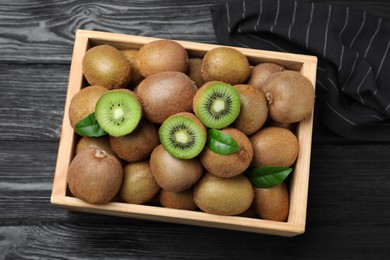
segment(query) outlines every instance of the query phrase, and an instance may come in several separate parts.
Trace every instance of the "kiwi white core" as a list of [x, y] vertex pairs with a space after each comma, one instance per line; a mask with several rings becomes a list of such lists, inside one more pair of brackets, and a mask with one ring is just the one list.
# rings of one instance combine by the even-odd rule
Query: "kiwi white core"
[[225, 101], [221, 99], [217, 99], [213, 102], [212, 107], [213, 111], [217, 112], [217, 113], [224, 110], [225, 108]]
[[180, 143], [187, 144], [185, 143], [189, 142], [189, 138], [188, 134], [184, 131], [179, 131], [174, 134], [175, 136], [175, 140]]
[[114, 111], [113, 115], [115, 119], [119, 119], [120, 118], [124, 115], [124, 111], [122, 109], [118, 108], [117, 107]]

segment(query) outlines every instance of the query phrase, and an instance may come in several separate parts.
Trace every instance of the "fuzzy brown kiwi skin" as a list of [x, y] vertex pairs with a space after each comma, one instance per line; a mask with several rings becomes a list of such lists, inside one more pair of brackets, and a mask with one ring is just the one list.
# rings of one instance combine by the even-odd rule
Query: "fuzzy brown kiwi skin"
[[90, 148], [83, 150], [74, 157], [68, 169], [67, 178], [67, 183], [72, 194], [76, 197], [90, 204], [102, 204], [107, 203], [112, 200], [119, 190], [122, 183], [123, 171], [121, 163], [113, 156], [100, 149]]
[[153, 175], [155, 179], [161, 188], [167, 191], [174, 192], [181, 192], [186, 190], [190, 188], [201, 178], [203, 172], [203, 168], [198, 158], [186, 159], [179, 159], [172, 156], [164, 149], [162, 145], [158, 145], [153, 151], [151, 155], [150, 162], [151, 167]]
[[157, 127], [152, 123], [143, 118], [135, 130], [129, 134], [123, 136], [117, 137], [109, 136], [109, 140], [112, 150], [122, 159], [128, 162], [136, 162], [141, 161], [148, 158], [154, 148], [158, 146], [160, 142], [159, 140], [158, 131]]
[[84, 75], [88, 82], [92, 85], [100, 85], [110, 89], [122, 88], [126, 86], [131, 79], [132, 69], [131, 65], [125, 55], [115, 48], [109, 45], [100, 45], [92, 48], [88, 50], [85, 54], [83, 58], [82, 65], [82, 70]]
[[283, 182], [276, 186], [269, 188], [255, 188], [255, 198], [254, 203], [256, 212], [260, 218], [268, 220], [276, 221], [280, 221], [282, 222], [286, 221], [289, 213], [289, 197], [287, 188], [285, 183]]
[[159, 194], [159, 198], [160, 204], [164, 207], [177, 209], [188, 210], [194, 210], [198, 209], [194, 201], [193, 193], [193, 189], [189, 189], [182, 192], [171, 192], [163, 190], [161, 190]]
[[307, 78], [293, 71], [284, 71], [272, 74], [264, 83], [262, 89], [266, 97], [269, 108], [269, 117], [275, 121], [282, 123], [294, 123], [302, 120], [308, 117], [311, 113], [314, 106], [315, 94], [313, 86]]
[[289, 130], [284, 128], [278, 127], [264, 127], [249, 138], [253, 146], [254, 155], [252, 161], [251, 166], [255, 167], [258, 166], [283, 166], [288, 167], [292, 165], [296, 160], [299, 152], [299, 145], [297, 137]]
[[244, 175], [240, 175], [230, 178], [221, 178], [209, 173], [206, 173], [194, 188], [194, 200], [197, 206], [203, 211], [207, 213], [221, 215], [236, 215], [241, 214], [247, 210], [252, 204], [254, 197], [254, 190], [249, 180]]
[[146, 78], [152, 75], [165, 71], [176, 71], [185, 73], [187, 69], [188, 63], [188, 56], [187, 52], [182, 45], [174, 41], [170, 40], [157, 40], [144, 45], [140, 48], [137, 60], [138, 68], [142, 76]]
[[240, 94], [241, 106], [240, 113], [232, 125], [244, 133], [249, 136], [259, 130], [263, 126], [266, 121], [268, 117], [268, 109], [267, 102], [264, 95], [262, 91], [256, 90], [253, 86], [241, 84], [233, 86]]
[[152, 200], [156, 195], [159, 192], [160, 188], [154, 178], [151, 171], [149, 161], [139, 161], [141, 162], [127, 164], [124, 168], [124, 173], [122, 185], [120, 191], [120, 196], [122, 200], [127, 203], [138, 204], [144, 204]]
[[257, 89], [262, 91], [262, 85], [273, 73], [284, 71], [284, 67], [280, 65], [273, 63], [260, 63], [252, 68], [251, 76], [247, 84], [251, 85]]
[[217, 47], [207, 52], [203, 58], [201, 70], [202, 78], [204, 82], [215, 81], [222, 81], [232, 85], [241, 84], [247, 81], [251, 73], [251, 69], [248, 60], [245, 55], [238, 51], [232, 48], [228, 47]]
[[201, 58], [190, 58], [189, 60], [187, 74], [195, 83], [198, 89], [199, 88], [205, 83], [203, 81], [201, 72], [202, 60]]
[[130, 90], [136, 87], [144, 78], [140, 73], [138, 68], [137, 61], [136, 61], [138, 56], [139, 50], [133, 49], [128, 49], [120, 51], [126, 56], [126, 57], [130, 63], [132, 68], [131, 79], [129, 83]]
[[82, 89], [74, 95], [71, 101], [69, 108], [69, 119], [71, 125], [74, 129], [76, 124], [87, 116], [91, 113], [95, 111], [96, 104], [102, 95], [108, 92], [107, 88], [100, 86], [89, 86]]
[[207, 171], [217, 176], [226, 178], [230, 178], [238, 175], [243, 173], [249, 166], [252, 160], [253, 156], [253, 148], [251, 143], [246, 135], [240, 131], [234, 128], [229, 127], [221, 130], [224, 133], [232, 137], [237, 143], [240, 148], [240, 150], [234, 153], [227, 155], [223, 155], [215, 153], [206, 146], [198, 158], [201, 160], [202, 164]]
[[108, 135], [104, 136], [98, 137], [90, 137], [84, 136], [79, 139], [77, 143], [75, 153], [76, 155], [81, 151], [85, 149], [92, 148], [97, 148], [103, 150], [113, 156], [120, 160], [120, 159], [112, 149], [109, 140]]
[[142, 104], [145, 116], [150, 122], [161, 124], [169, 117], [180, 112], [192, 112], [192, 106], [193, 98], [197, 90], [194, 82], [184, 73], [171, 71], [163, 72], [151, 76], [143, 80], [139, 85], [136, 90]]

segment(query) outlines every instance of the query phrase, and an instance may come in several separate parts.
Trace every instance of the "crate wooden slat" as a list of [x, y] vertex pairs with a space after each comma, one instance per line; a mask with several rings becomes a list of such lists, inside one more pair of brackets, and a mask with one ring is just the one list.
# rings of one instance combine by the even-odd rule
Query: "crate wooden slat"
[[[76, 135], [70, 125], [68, 111], [71, 99], [85, 84], [81, 68], [82, 59], [87, 49], [94, 45], [108, 44], [120, 49], [138, 49], [145, 44], [159, 38], [154, 38], [84, 30], [78, 30], [76, 34], [71, 66], [60, 141], [51, 197], [51, 203], [76, 211], [152, 220], [236, 230], [284, 236], [293, 236], [303, 233], [305, 230], [310, 161], [312, 135], [313, 114], [298, 124], [296, 132], [300, 146], [300, 151], [291, 177], [289, 189], [290, 201], [290, 208], [288, 220], [284, 222], [271, 221], [259, 219], [235, 216], [222, 216], [209, 214], [202, 212], [171, 209], [155, 206], [128, 204], [114, 201], [104, 205], [91, 205], [71, 196], [67, 192], [67, 186], [66, 179], [68, 167], [74, 155]], [[282, 65], [287, 69], [297, 71], [308, 78], [315, 87], [317, 58], [313, 56], [266, 51], [242, 48], [236, 48], [248, 57], [249, 62], [253, 65], [263, 62], [273, 62]], [[185, 48], [191, 57], [202, 57], [207, 51], [221, 45], [206, 44], [182, 41], [177, 41]]]

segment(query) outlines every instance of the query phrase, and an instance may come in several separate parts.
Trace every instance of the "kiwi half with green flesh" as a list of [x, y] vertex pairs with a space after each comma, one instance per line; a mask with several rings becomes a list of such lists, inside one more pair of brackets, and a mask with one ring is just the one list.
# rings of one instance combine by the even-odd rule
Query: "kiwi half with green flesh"
[[283, 71], [272, 74], [262, 85], [262, 89], [268, 102], [269, 110], [269, 116], [275, 121], [283, 123], [294, 123], [303, 120], [311, 114], [314, 106], [315, 92], [312, 83], [305, 76], [293, 71]]
[[92, 85], [98, 85], [103, 86], [109, 89], [115, 89], [125, 87], [129, 82], [131, 78], [132, 68], [130, 63], [123, 53], [122, 53], [117, 49], [109, 45], [99, 45], [87, 50], [83, 58], [82, 65], [82, 71], [84, 75], [88, 82]]
[[243, 173], [247, 169], [251, 163], [253, 156], [253, 148], [251, 143], [248, 137], [242, 132], [234, 128], [229, 127], [221, 130], [224, 133], [228, 135], [234, 139], [240, 148], [237, 152], [227, 155], [218, 154], [214, 152], [206, 146], [199, 157], [205, 169], [209, 172], [217, 176], [222, 177], [228, 178], [236, 176]]
[[189, 159], [193, 158], [199, 154], [203, 149], [207, 140], [207, 136], [206, 129], [202, 123], [198, 120], [196, 116], [190, 113], [186, 112], [182, 112], [172, 116], [167, 119], [163, 123], [160, 127], [159, 132], [160, 141], [166, 151], [170, 153], [173, 157], [184, 159]]
[[284, 71], [284, 67], [275, 63], [260, 63], [253, 67], [252, 70], [250, 79], [248, 80], [248, 84], [251, 85], [257, 89], [260, 90], [262, 89], [262, 85], [273, 73]]
[[267, 102], [264, 95], [262, 91], [255, 89], [254, 86], [241, 84], [233, 86], [240, 94], [241, 104], [241, 108], [240, 113], [234, 122], [234, 126], [247, 135], [251, 135], [260, 129], [265, 123], [268, 117], [268, 109]]
[[167, 191], [174, 192], [180, 192], [186, 190], [190, 188], [201, 178], [203, 171], [203, 166], [198, 158], [186, 159], [181, 159], [174, 157], [167, 152], [162, 145], [158, 145], [153, 151], [150, 158], [150, 165], [154, 178], [161, 188]]
[[124, 91], [119, 91], [113, 90], [101, 96], [99, 100], [96, 105], [95, 114], [96, 119], [99, 124], [109, 135], [114, 136], [122, 136], [131, 133], [137, 126], [142, 116], [142, 107], [136, 95], [132, 91], [128, 90]]
[[193, 102], [193, 110], [201, 122], [206, 126], [210, 128], [219, 129], [223, 128], [233, 123], [240, 113], [240, 105], [241, 107], [240, 95], [237, 90], [230, 85], [219, 81], [212, 81], [203, 85], [195, 94]]
[[152, 123], [146, 119], [142, 119], [136, 129], [130, 133], [119, 137], [109, 136], [109, 142], [113, 151], [121, 158], [126, 161], [134, 163], [148, 158], [155, 147], [160, 144], [159, 139], [158, 130], [156, 126]]
[[160, 124], [170, 116], [180, 112], [192, 112], [192, 106], [193, 98], [197, 90], [194, 82], [184, 73], [175, 71], [166, 71], [150, 76], [142, 81], [135, 90], [141, 101], [145, 116], [151, 122]]
[[100, 86], [90, 86], [83, 88], [72, 97], [69, 109], [69, 118], [71, 126], [74, 128], [77, 123], [95, 111], [96, 104], [102, 95], [108, 92], [107, 88]]
[[250, 75], [251, 71], [250, 65], [246, 56], [237, 50], [233, 48], [229, 47], [217, 47], [207, 52], [203, 58], [201, 71], [204, 82], [215, 81], [222, 81], [232, 85], [239, 84], [246, 82]]
[[137, 62], [138, 68], [140, 72], [145, 78], [158, 73], [165, 71], [171, 71], [186, 72], [188, 64], [188, 56], [187, 52], [183, 46], [176, 42], [172, 40], [158, 40], [150, 42], [141, 47], [137, 58]]

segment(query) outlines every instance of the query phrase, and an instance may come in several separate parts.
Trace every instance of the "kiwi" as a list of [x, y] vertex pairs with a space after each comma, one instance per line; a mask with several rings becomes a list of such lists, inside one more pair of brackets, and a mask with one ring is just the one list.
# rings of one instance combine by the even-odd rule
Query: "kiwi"
[[278, 127], [267, 127], [260, 130], [249, 138], [252, 144], [254, 153], [253, 158], [251, 165], [254, 166], [283, 166], [288, 167], [292, 165], [296, 160], [299, 152], [299, 145], [297, 137], [289, 130], [284, 128]]
[[128, 162], [136, 162], [141, 161], [148, 158], [155, 147], [159, 146], [159, 142], [158, 129], [154, 124], [144, 118], [139, 124], [136, 129], [129, 134], [123, 136], [115, 137], [110, 135], [109, 140], [111, 146], [113, 150], [119, 157]]
[[177, 158], [186, 159], [190, 159], [198, 155], [203, 149], [207, 140], [206, 135], [207, 137], [206, 129], [202, 123], [198, 120], [196, 116], [190, 113], [186, 112], [182, 112], [174, 115], [165, 120], [161, 126], [159, 130], [159, 135], [160, 141], [166, 151], [167, 151], [173, 156]]
[[254, 190], [249, 180], [244, 175], [240, 175], [230, 178], [221, 178], [209, 173], [206, 173], [197, 184], [194, 189], [194, 199], [197, 206], [204, 212], [219, 215], [237, 215], [246, 211], [252, 204], [254, 196]]
[[108, 91], [106, 88], [99, 86], [90, 86], [83, 88], [72, 97], [69, 109], [69, 119], [71, 125], [74, 129], [76, 124], [87, 116], [91, 113], [95, 111], [96, 104], [100, 97]]
[[217, 47], [207, 52], [203, 58], [201, 70], [202, 78], [204, 82], [215, 81], [222, 81], [232, 85], [245, 83], [250, 76], [251, 72], [250, 65], [246, 56], [239, 51], [230, 47]]
[[255, 188], [255, 198], [254, 203], [256, 212], [260, 218], [268, 220], [277, 221], [282, 221], [282, 222], [286, 221], [288, 216], [289, 210], [289, 197], [287, 188], [285, 183], [283, 181], [281, 184], [274, 186], [270, 188]]
[[215, 153], [206, 146], [199, 157], [205, 169], [209, 172], [217, 176], [222, 177], [228, 178], [233, 177], [242, 173], [248, 168], [251, 163], [253, 156], [253, 148], [251, 143], [249, 139], [245, 134], [238, 130], [234, 128], [227, 128], [220, 130], [224, 133], [232, 137], [237, 143], [240, 148], [240, 150], [234, 153], [227, 155], [223, 155]]
[[240, 113], [240, 108], [241, 104], [240, 100], [240, 96], [237, 90], [230, 85], [219, 81], [213, 81], [205, 84], [196, 92], [193, 101], [193, 111], [203, 124], [208, 127], [218, 129], [223, 128], [233, 123]]
[[93, 148], [89, 148], [81, 151], [74, 157], [69, 166], [67, 176], [67, 182], [71, 193], [76, 197], [88, 203], [95, 204], [103, 204], [112, 200], [119, 190], [122, 183], [123, 171], [121, 163], [113, 156], [100, 149]]
[[155, 179], [161, 188], [167, 191], [174, 192], [180, 192], [188, 189], [192, 187], [202, 176], [203, 168], [198, 158], [188, 159], [180, 159], [172, 156], [166, 151], [162, 145], [158, 145], [153, 151], [151, 155], [150, 162], [152, 173]]
[[136, 61], [138, 56], [139, 50], [133, 49], [127, 49], [121, 51], [126, 57], [130, 63], [132, 68], [131, 79], [129, 83], [130, 88], [132, 89], [135, 87], [143, 80], [143, 76], [140, 74], [137, 63]]
[[83, 58], [82, 65], [82, 71], [84, 75], [88, 82], [92, 85], [98, 85], [103, 86], [109, 89], [123, 88], [128, 84], [131, 78], [132, 68], [130, 63], [123, 53], [122, 53], [117, 49], [109, 45], [99, 45], [87, 50]]
[[150, 76], [142, 81], [137, 88], [136, 92], [140, 99], [143, 107], [146, 118], [152, 122], [160, 124], [169, 117], [180, 112], [192, 112], [192, 101], [197, 89], [193, 81], [185, 74], [181, 72], [167, 71], [169, 72], [163, 72]]
[[250, 78], [248, 81], [248, 84], [259, 90], [262, 90], [262, 85], [268, 78], [268, 77], [277, 72], [279, 72], [284, 71], [284, 67], [280, 65], [273, 63], [260, 63], [253, 67], [252, 70]]
[[145, 78], [158, 73], [165, 71], [171, 71], [186, 72], [188, 64], [188, 56], [187, 52], [182, 45], [172, 40], [157, 40], [148, 43], [141, 47], [137, 58], [137, 62], [138, 68], [141, 74]]
[[202, 77], [201, 71], [202, 59], [200, 58], [190, 58], [188, 64], [187, 74], [195, 83], [198, 88], [200, 88], [204, 83]]
[[268, 102], [269, 110], [269, 116], [275, 121], [283, 123], [294, 123], [302, 120], [309, 116], [313, 110], [314, 104], [315, 94], [313, 86], [307, 78], [293, 71], [283, 71], [272, 74], [263, 84], [262, 89]]
[[182, 192], [171, 192], [163, 190], [160, 191], [159, 195], [159, 199], [160, 203], [163, 207], [170, 208], [186, 210], [194, 210], [198, 209], [194, 201], [193, 190], [189, 189]]
[[102, 95], [96, 104], [95, 115], [96, 119], [99, 124], [109, 135], [114, 136], [122, 136], [131, 133], [137, 126], [142, 116], [142, 106], [137, 96], [132, 91], [128, 90], [112, 90]]
[[107, 136], [95, 137], [89, 137], [85, 136], [81, 137], [76, 146], [75, 154], [79, 153], [82, 150], [89, 148], [97, 148], [103, 150], [109, 154], [114, 156], [119, 159], [119, 158], [116, 154], [111, 148], [108, 136], [106, 135]]
[[251, 135], [257, 131], [263, 126], [266, 121], [268, 117], [268, 111], [267, 102], [264, 95], [262, 91], [256, 90], [253, 86], [240, 84], [233, 86], [238, 92], [240, 95], [241, 106], [240, 113], [232, 125], [247, 135]]
[[123, 176], [123, 180], [120, 192], [120, 196], [122, 200], [127, 203], [138, 204], [144, 204], [152, 200], [158, 192], [160, 188], [156, 181], [155, 181], [150, 168], [149, 161], [143, 161], [135, 163], [128, 164], [124, 167]]

